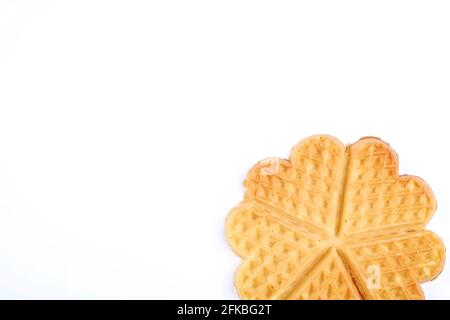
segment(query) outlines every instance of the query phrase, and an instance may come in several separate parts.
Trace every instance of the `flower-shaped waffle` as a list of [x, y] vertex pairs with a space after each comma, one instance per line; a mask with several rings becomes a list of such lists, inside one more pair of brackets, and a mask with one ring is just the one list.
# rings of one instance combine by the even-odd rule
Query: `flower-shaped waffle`
[[412, 176], [398, 176], [398, 158], [389, 145], [376, 138], [364, 138], [349, 146], [345, 146], [333, 136], [318, 135], [304, 140], [293, 148], [289, 160], [271, 159], [260, 162], [251, 169], [245, 182], [246, 190], [244, 201], [231, 211], [226, 223], [227, 238], [237, 254], [245, 259], [237, 272], [235, 284], [240, 297], [248, 299], [424, 299], [420, 283], [434, 279], [441, 272], [444, 263], [445, 249], [440, 239], [433, 232], [423, 230], [437, 207], [431, 190], [422, 179]]

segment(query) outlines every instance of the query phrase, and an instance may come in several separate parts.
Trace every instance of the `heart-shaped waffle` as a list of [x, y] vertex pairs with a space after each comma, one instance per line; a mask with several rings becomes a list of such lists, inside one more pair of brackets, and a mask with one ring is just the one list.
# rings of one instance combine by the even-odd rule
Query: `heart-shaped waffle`
[[318, 135], [303, 140], [293, 148], [289, 160], [271, 158], [260, 162], [251, 169], [245, 182], [247, 190], [243, 201], [232, 210], [226, 222], [226, 231], [229, 242], [237, 254], [245, 259], [237, 272], [235, 284], [240, 297], [248, 299], [424, 299], [420, 283], [434, 279], [441, 271], [444, 265], [445, 249], [440, 239], [433, 233], [423, 230], [436, 209], [436, 202], [430, 187], [421, 179], [414, 176], [398, 176], [398, 159], [396, 153], [384, 142], [376, 138], [369, 137], [347, 146], [332, 136]]

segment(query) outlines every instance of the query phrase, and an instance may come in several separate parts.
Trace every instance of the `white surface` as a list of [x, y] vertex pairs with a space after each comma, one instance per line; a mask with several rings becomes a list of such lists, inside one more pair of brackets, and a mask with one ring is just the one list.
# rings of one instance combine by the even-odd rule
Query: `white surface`
[[[400, 156], [400, 171], [421, 176], [432, 186], [440, 206], [429, 227], [450, 243], [450, 152], [448, 147], [450, 132], [448, 110], [450, 106], [450, 3], [446, 1], [329, 1], [287, 2], [241, 1], [1, 1], [0, 8], [0, 298], [236, 298], [232, 275], [240, 261], [226, 244], [223, 233], [225, 216], [243, 195], [242, 182], [248, 169], [257, 161], [269, 156], [287, 156], [291, 147], [302, 138], [317, 133], [331, 133], [347, 144], [367, 135], [376, 135], [391, 143]], [[427, 298], [450, 299], [450, 272], [448, 266], [437, 280], [424, 286]]]

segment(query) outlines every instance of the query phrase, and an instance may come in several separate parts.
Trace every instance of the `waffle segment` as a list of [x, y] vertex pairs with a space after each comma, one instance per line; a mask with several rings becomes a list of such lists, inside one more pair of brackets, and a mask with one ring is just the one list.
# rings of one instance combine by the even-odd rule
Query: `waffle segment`
[[349, 162], [345, 197], [343, 201], [344, 205], [342, 211], [344, 222], [341, 233], [345, 236], [357, 233], [367, 233], [375, 230], [382, 232], [387, 229], [403, 229], [407, 230], [423, 228], [431, 217], [436, 208], [436, 203], [431, 190], [422, 179], [412, 176], [398, 176], [398, 158], [394, 151], [383, 141], [373, 138], [366, 138], [359, 141], [349, 147]]
[[361, 300], [362, 296], [358, 291], [358, 289], [335, 248], [327, 249], [327, 253], [318, 260], [312, 270], [301, 278], [300, 285], [288, 295], [287, 294], [286, 299], [293, 300]]
[[344, 161], [345, 146], [336, 139], [328, 136], [315, 136], [301, 142], [291, 150], [290, 161], [278, 159], [277, 171], [272, 174], [266, 174], [264, 162], [259, 163], [252, 168], [245, 183], [247, 190], [245, 197], [246, 201], [253, 201], [296, 218], [313, 227], [329, 233], [334, 231], [336, 216], [329, 213], [336, 212], [339, 202], [339, 190], [343, 172], [342, 168]]
[[417, 284], [434, 279], [442, 271], [445, 253], [445, 249], [442, 242], [433, 232], [427, 231], [413, 232], [415, 233], [386, 235], [375, 238], [360, 239], [351, 242], [346, 246], [354, 259], [356, 266], [355, 271], [361, 274], [367, 272], [371, 266], [379, 266], [381, 273], [380, 275], [381, 285], [379, 289], [371, 290], [377, 299], [421, 299], [423, 294], [420, 288]]

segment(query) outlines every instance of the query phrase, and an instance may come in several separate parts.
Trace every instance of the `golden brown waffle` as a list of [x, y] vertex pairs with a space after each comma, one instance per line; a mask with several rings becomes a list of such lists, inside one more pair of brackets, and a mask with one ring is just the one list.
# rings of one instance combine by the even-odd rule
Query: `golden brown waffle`
[[323, 135], [307, 138], [293, 148], [289, 160], [271, 158], [260, 162], [251, 169], [245, 182], [247, 190], [243, 201], [231, 211], [226, 223], [227, 238], [237, 254], [245, 259], [237, 272], [235, 284], [239, 295], [247, 299], [424, 299], [420, 283], [434, 279], [441, 272], [444, 263], [445, 249], [440, 239], [433, 233], [423, 230], [437, 207], [431, 190], [421, 178], [410, 176], [398, 176], [398, 158], [389, 145], [376, 138], [364, 138], [346, 147], [334, 137]]

